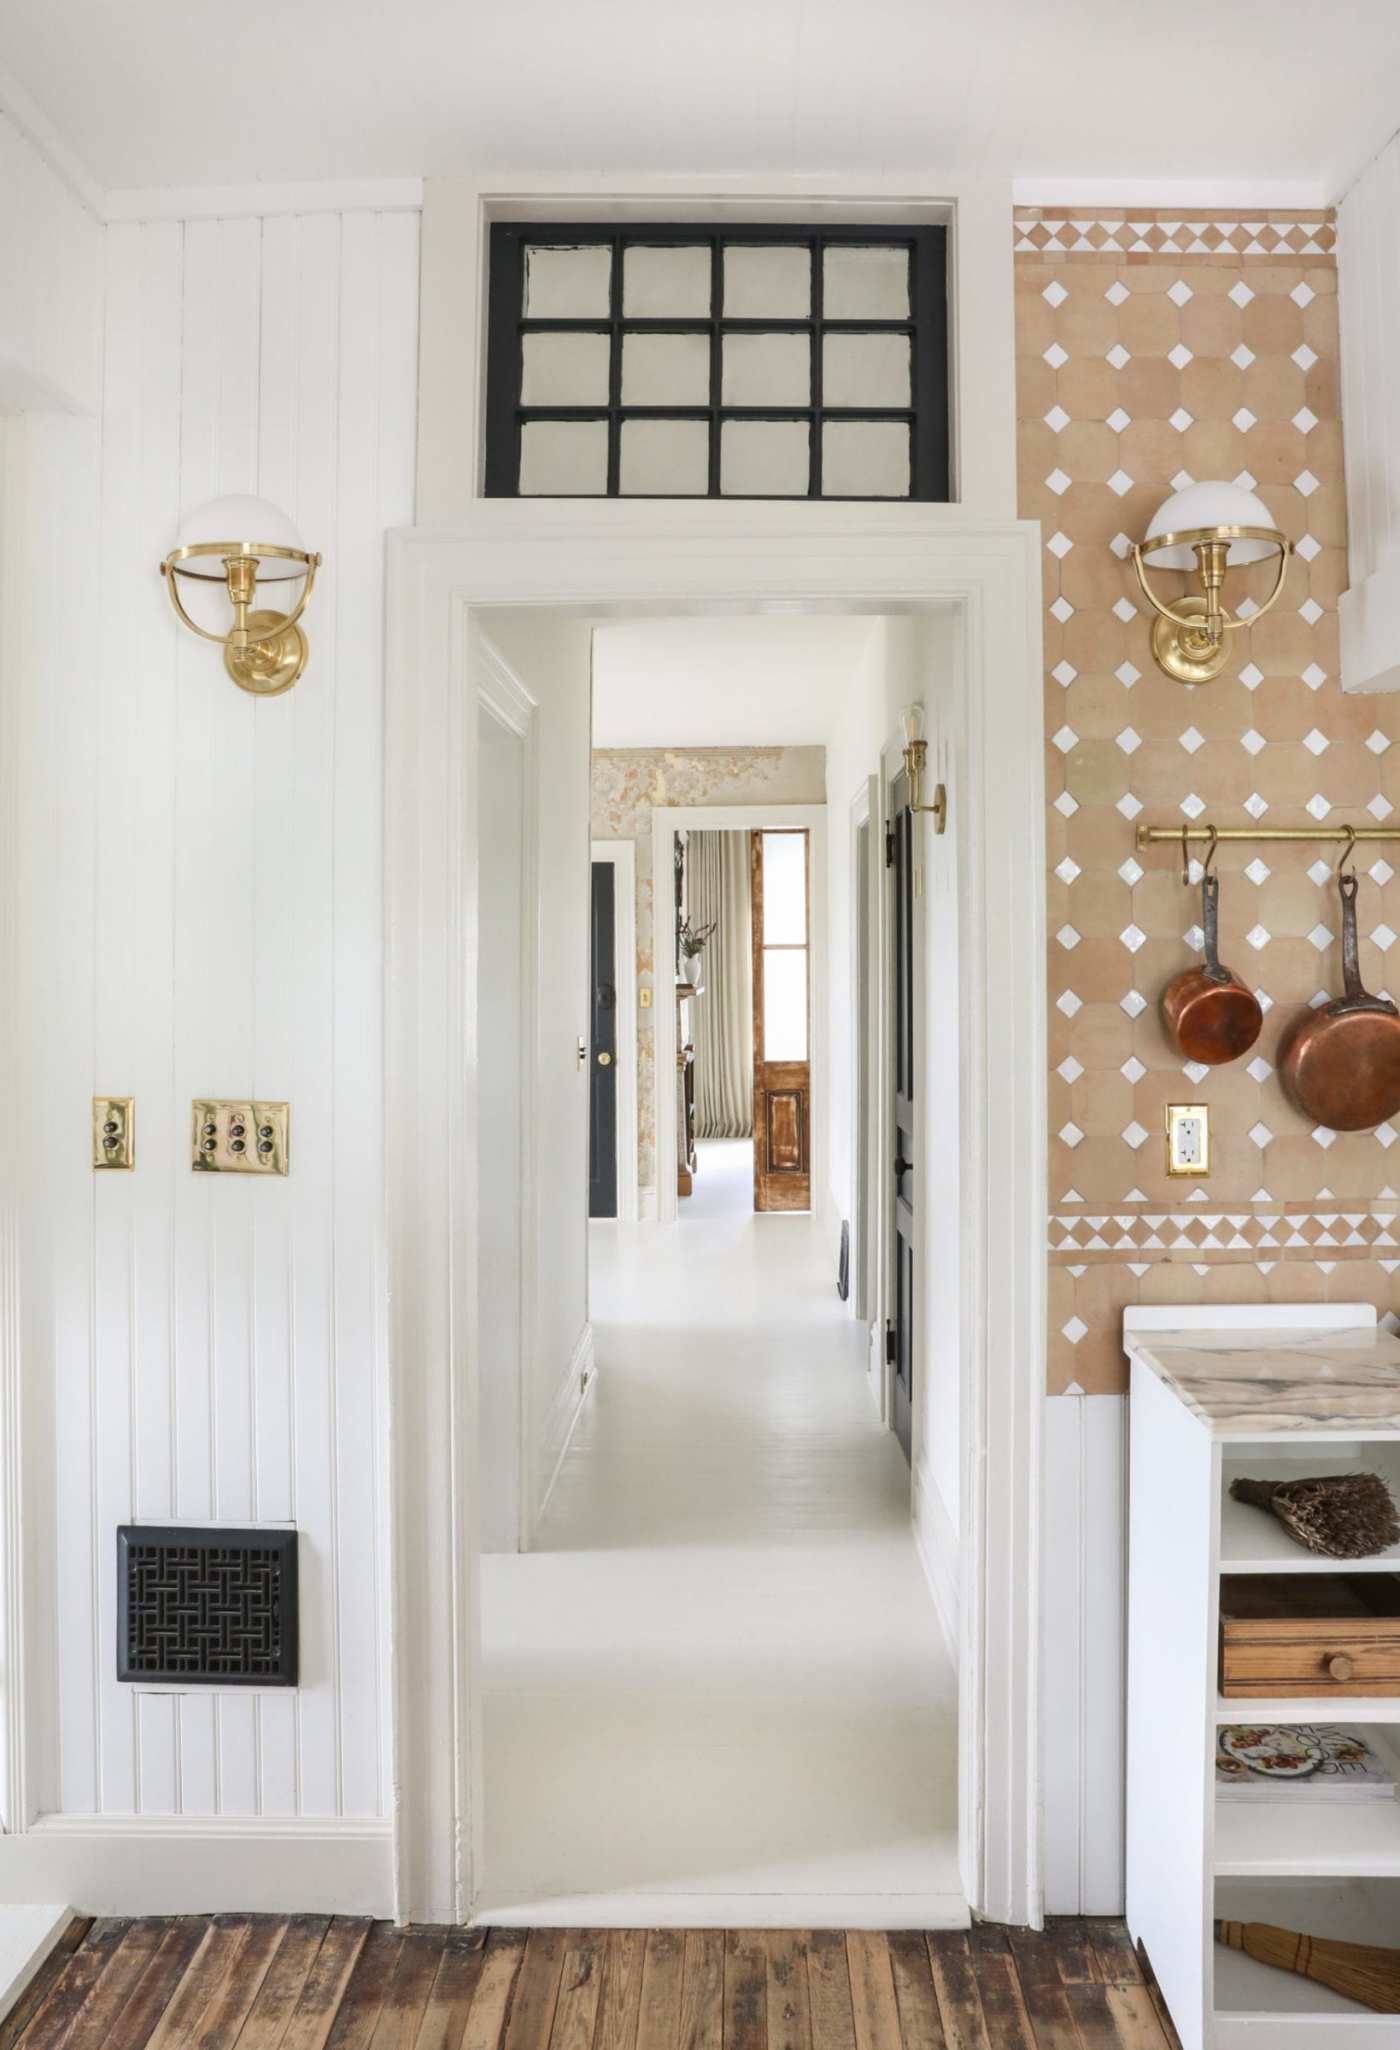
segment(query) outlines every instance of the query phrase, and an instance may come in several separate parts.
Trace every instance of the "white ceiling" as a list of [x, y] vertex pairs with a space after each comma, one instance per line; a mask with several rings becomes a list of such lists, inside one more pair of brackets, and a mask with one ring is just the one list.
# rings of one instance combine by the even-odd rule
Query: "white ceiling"
[[837, 708], [870, 647], [878, 623], [873, 617], [827, 616], [658, 620], [597, 628], [594, 637], [594, 743], [601, 747], [718, 747], [825, 744], [831, 736]]
[[1237, 203], [1225, 185], [1333, 199], [1400, 122], [1400, 7], [1395, 0], [1174, 0], [1164, 7], [1119, 0], [702, 0], [300, 0], [242, 0], [233, 10], [206, 0], [9, 0], [0, 20], [0, 62], [102, 188], [413, 176], [473, 168], [544, 173], [895, 173], [920, 170], [1057, 181], [1129, 197], [1131, 181], [1183, 181]]

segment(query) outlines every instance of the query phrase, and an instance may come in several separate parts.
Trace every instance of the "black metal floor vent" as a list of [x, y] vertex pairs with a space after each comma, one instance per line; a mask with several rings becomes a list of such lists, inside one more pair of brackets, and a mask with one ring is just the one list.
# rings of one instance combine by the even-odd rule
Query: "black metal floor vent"
[[119, 1681], [271, 1686], [296, 1686], [298, 1673], [297, 1531], [129, 1524], [117, 1530]]

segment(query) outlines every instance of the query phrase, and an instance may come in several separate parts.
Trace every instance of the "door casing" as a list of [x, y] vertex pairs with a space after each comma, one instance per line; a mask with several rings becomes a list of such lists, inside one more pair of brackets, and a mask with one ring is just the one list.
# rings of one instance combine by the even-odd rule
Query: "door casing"
[[476, 1448], [470, 1426], [478, 1367], [471, 1271], [477, 1077], [466, 1022], [473, 994], [477, 849], [472, 794], [474, 615], [480, 608], [536, 608], [577, 619], [785, 610], [936, 613], [946, 624], [955, 682], [957, 780], [950, 794], [958, 851], [960, 979], [964, 1029], [958, 1101], [966, 1230], [961, 1260], [959, 1858], [968, 1902], [987, 1919], [1039, 1925], [1043, 1912], [1040, 1834], [1040, 1438], [1045, 1352], [1046, 1137], [1043, 766], [1039, 532], [1034, 523], [980, 520], [954, 507], [611, 503], [606, 512], [565, 502], [483, 501], [455, 532], [414, 530], [389, 539], [386, 826], [386, 1214], [392, 1418], [393, 1627], [391, 1677], [395, 1910], [402, 1921], [471, 1917], [481, 1842], [480, 1675], [474, 1504]]

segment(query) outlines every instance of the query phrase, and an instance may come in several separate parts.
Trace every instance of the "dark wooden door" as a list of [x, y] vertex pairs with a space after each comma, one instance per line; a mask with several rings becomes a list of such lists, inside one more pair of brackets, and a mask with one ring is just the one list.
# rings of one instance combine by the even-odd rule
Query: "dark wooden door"
[[892, 970], [892, 1155], [891, 1316], [888, 1328], [890, 1357], [894, 1368], [893, 1429], [907, 1459], [912, 1460], [912, 1420], [915, 1370], [916, 1246], [915, 1119], [917, 1012], [914, 869], [914, 816], [909, 809], [907, 776], [901, 771], [891, 786], [891, 813], [887, 851], [891, 894]]
[[615, 943], [616, 918], [615, 891], [616, 869], [611, 862], [594, 861], [591, 873], [591, 904], [590, 1135], [589, 1216], [599, 1218], [617, 1216], [617, 1019]]
[[754, 1207], [756, 1211], [805, 1211], [811, 1209], [810, 917], [808, 833], [804, 830], [762, 831], [751, 834], [754, 1088]]

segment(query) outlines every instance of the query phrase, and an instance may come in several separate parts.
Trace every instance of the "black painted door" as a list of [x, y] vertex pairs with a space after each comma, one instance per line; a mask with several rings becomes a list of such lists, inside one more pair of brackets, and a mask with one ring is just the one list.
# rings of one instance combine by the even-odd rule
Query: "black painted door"
[[594, 861], [591, 872], [590, 1146], [589, 1215], [596, 1218], [617, 1216], [617, 1143], [615, 897], [616, 869], [612, 863]]
[[913, 815], [909, 809], [907, 776], [901, 771], [892, 784], [889, 850], [893, 947], [892, 1085], [893, 1089], [892, 1230], [890, 1349], [894, 1369], [893, 1428], [907, 1459], [912, 1460], [912, 1418], [915, 1369], [915, 1293], [916, 1201], [914, 1172], [915, 1074], [917, 1027]]

